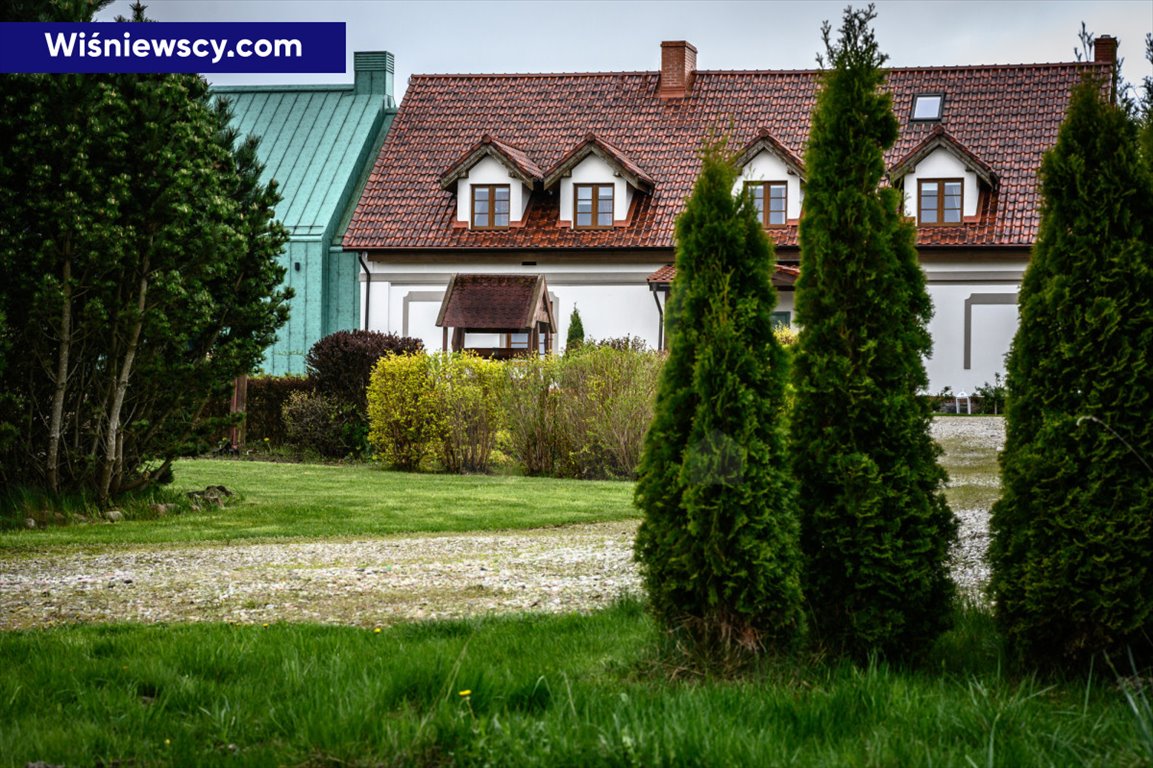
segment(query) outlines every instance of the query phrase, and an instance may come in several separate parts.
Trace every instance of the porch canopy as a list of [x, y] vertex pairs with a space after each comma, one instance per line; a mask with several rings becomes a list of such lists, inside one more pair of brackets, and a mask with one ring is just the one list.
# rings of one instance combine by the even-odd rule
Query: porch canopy
[[501, 359], [520, 354], [546, 354], [552, 350], [556, 327], [552, 304], [544, 275], [490, 274], [456, 274], [450, 280], [435, 324], [443, 329], [442, 349], [456, 351], [469, 349], [485, 357]]

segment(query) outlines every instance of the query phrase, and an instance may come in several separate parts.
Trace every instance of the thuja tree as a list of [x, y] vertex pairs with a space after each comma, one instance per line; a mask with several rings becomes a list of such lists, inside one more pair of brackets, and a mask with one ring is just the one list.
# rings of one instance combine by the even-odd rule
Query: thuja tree
[[[0, 486], [21, 485], [55, 494], [79, 492], [106, 502], [114, 495], [167, 478], [171, 458], [196, 447], [207, 408], [235, 376], [252, 370], [286, 318], [285, 295], [276, 289], [284, 272], [275, 262], [287, 235], [273, 219], [276, 190], [261, 182], [255, 140], [241, 141], [229, 127], [228, 108], [212, 101], [204, 79], [189, 75], [9, 75], [3, 82], [0, 135], [0, 269], [8, 276], [0, 285], [0, 311], [6, 315], [14, 354], [0, 374], [0, 416], [17, 434], [0, 456]], [[85, 21], [93, 6], [59, 1], [47, 6]]]
[[566, 339], [566, 351], [576, 351], [584, 344], [585, 334], [581, 317], [578, 309], [574, 306], [570, 318]]
[[1041, 169], [1042, 210], [1039, 235], [1019, 293], [1020, 323], [1008, 360], [1007, 444], [1002, 455], [1002, 495], [992, 509], [990, 559], [997, 617], [1012, 647], [1032, 661], [1054, 666], [1080, 666], [1102, 651], [1121, 661], [1127, 648], [1139, 649], [1143, 663], [1153, 660], [1153, 500], [1153, 373], [1153, 196], [1149, 168], [1139, 160], [1137, 127], [1124, 110], [1104, 100], [1102, 84], [1087, 81], [1075, 89], [1055, 147], [1045, 155]]
[[782, 425], [782, 405], [787, 377], [783, 350], [774, 337], [771, 314], [776, 298], [770, 279], [773, 255], [750, 199], [732, 196], [738, 175], [720, 142], [706, 148], [698, 181], [676, 227], [676, 275], [668, 307], [670, 335], [669, 356], [660, 379], [653, 422], [645, 438], [635, 500], [644, 515], [635, 546], [653, 612], [660, 623], [696, 650], [707, 654], [781, 649], [792, 643], [802, 626], [800, 567], [794, 484], [788, 471]]
[[846, 10], [837, 44], [831, 43], [829, 23], [823, 29], [828, 68], [823, 74], [805, 161], [808, 176], [804, 212], [800, 226], [801, 272], [796, 291], [796, 316], [801, 329], [794, 351], [795, 409], [792, 424], [792, 454], [799, 484], [806, 595], [819, 641], [832, 651], [860, 658], [876, 652], [896, 659], [921, 652], [948, 624], [954, 590], [946, 564], [957, 526], [942, 493], [945, 475], [929, 432], [931, 417], [928, 403], [916, 394], [928, 384], [922, 359], [932, 348], [927, 326], [932, 310], [915, 248], [913, 227], [902, 220], [900, 192], [879, 186], [885, 171], [883, 152], [895, 142], [898, 129], [889, 94], [883, 92], [883, 61], [872, 32], [873, 6], [865, 10]]

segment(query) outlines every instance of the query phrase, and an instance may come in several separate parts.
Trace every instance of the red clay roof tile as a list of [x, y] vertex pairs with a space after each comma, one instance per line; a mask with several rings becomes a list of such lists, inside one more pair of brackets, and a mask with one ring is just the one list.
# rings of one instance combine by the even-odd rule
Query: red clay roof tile
[[[682, 100], [664, 101], [657, 95], [659, 72], [528, 75], [414, 75], [345, 235], [344, 247], [359, 250], [485, 249], [671, 249], [675, 223], [697, 175], [701, 142], [713, 131], [730, 131], [733, 146], [744, 147], [766, 130], [782, 145], [800, 151], [806, 144], [810, 115], [818, 89], [818, 71], [698, 72], [691, 93]], [[938, 125], [999, 177], [999, 187], [987, 195], [979, 219], [954, 227], [920, 228], [919, 246], [1029, 246], [1035, 240], [1039, 217], [1037, 172], [1043, 152], [1054, 144], [1072, 87], [1087, 74], [1107, 75], [1108, 65], [1085, 63], [1053, 64], [892, 69], [887, 76], [895, 111], [902, 124], [899, 140], [886, 156], [890, 166], [924, 143]], [[539, 168], [551, 168], [591, 133], [653, 179], [652, 193], [637, 196], [630, 226], [586, 231], [559, 227], [559, 194], [537, 188], [531, 197], [524, 227], [491, 232], [452, 227], [456, 213], [455, 194], [440, 187], [438, 178], [483, 135], [498, 136]], [[911, 122], [913, 96], [925, 92], [946, 93], [944, 113], [940, 123]], [[796, 246], [796, 225], [770, 231], [777, 246]]]

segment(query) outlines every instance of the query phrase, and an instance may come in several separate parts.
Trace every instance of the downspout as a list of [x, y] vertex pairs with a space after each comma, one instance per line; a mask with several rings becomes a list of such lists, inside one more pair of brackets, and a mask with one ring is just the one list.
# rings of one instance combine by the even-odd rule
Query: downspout
[[358, 259], [365, 275], [365, 295], [364, 318], [363, 330], [368, 331], [369, 327], [371, 287], [371, 274], [368, 266], [364, 259], [366, 252], [362, 251], [358, 253]]
[[651, 287], [652, 294], [658, 310], [659, 319], [658, 334], [658, 351], [664, 350], [664, 340], [663, 336], [664, 324], [664, 314], [663, 307], [658, 297], [658, 290], [655, 284]]

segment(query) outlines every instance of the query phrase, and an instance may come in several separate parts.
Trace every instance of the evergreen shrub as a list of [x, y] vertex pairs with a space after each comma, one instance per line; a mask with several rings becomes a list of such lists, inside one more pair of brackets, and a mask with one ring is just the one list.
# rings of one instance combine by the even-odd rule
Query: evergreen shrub
[[1130, 649], [1141, 667], [1153, 662], [1153, 402], [1153, 180], [1140, 155], [1136, 123], [1124, 110], [1104, 100], [1105, 84], [1088, 81], [1076, 88], [1055, 146], [1044, 157], [1040, 174], [1042, 199], [1040, 231], [1019, 293], [1020, 323], [1007, 363], [1007, 440], [1001, 459], [1002, 495], [992, 508], [990, 558], [997, 619], [1015, 653], [1030, 663], [1082, 671], [1105, 653], [1116, 663], [1126, 663]]
[[659, 379], [654, 417], [644, 440], [635, 500], [644, 515], [635, 549], [654, 618], [695, 657], [723, 662], [763, 650], [783, 651], [792, 645], [803, 629], [795, 485], [788, 470], [782, 416], [787, 373], [784, 352], [774, 336], [771, 312], [777, 300], [771, 281], [774, 254], [749, 196], [732, 197], [739, 176], [722, 142], [706, 146], [694, 190], [676, 224], [676, 275], [668, 301], [669, 351]]
[[578, 309], [574, 306], [573, 310], [570, 316], [570, 320], [566, 338], [566, 353], [577, 351], [584, 343], [585, 339], [585, 334], [581, 317]]
[[796, 318], [801, 330], [792, 355], [796, 402], [791, 421], [793, 466], [800, 484], [801, 534], [805, 560], [805, 589], [818, 644], [860, 660], [877, 653], [896, 659], [922, 654], [949, 624], [955, 591], [947, 564], [957, 525], [942, 493], [946, 478], [937, 460], [940, 451], [931, 438], [930, 402], [917, 394], [928, 385], [922, 358], [932, 350], [927, 324], [933, 312], [915, 246], [915, 227], [903, 217], [901, 192], [879, 186], [886, 172], [884, 153], [897, 139], [898, 125], [884, 82], [883, 60], [870, 27], [875, 14], [872, 8], [845, 11], [839, 42], [833, 45], [827, 22], [823, 29], [828, 64], [813, 113], [806, 157], [807, 186], [800, 228], [801, 269], [796, 288]]

